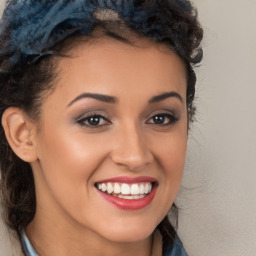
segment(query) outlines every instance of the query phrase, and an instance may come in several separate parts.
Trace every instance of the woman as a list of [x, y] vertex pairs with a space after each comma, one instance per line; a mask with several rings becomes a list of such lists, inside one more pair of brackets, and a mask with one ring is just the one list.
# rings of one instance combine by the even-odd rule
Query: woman
[[24, 255], [155, 255], [187, 255], [166, 215], [173, 204], [181, 182], [185, 157], [189, 122], [193, 119], [194, 107], [195, 75], [191, 65], [201, 62], [202, 52], [199, 46], [202, 36], [202, 31], [198, 22], [195, 10], [188, 1], [91, 1], [87, 0], [59, 1], [30, 1], [14, 0], [8, 2], [2, 20], [0, 31], [0, 58], [1, 82], [0, 111], [2, 120], [1, 135], [1, 164], [3, 217], [10, 230], [14, 230]]

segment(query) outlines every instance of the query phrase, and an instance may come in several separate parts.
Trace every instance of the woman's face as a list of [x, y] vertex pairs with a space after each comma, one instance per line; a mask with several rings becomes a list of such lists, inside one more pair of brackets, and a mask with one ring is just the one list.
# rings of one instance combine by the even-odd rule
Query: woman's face
[[36, 186], [37, 206], [36, 219], [39, 215], [48, 223], [71, 230], [76, 228], [113, 241], [137, 241], [148, 237], [167, 213], [173, 202], [180, 186], [183, 171], [187, 140], [186, 75], [184, 65], [178, 56], [163, 46], [156, 46], [146, 41], [141, 42], [141, 47], [132, 46], [111, 39], [103, 38], [91, 44], [85, 43], [72, 51], [73, 58], [63, 58], [59, 60], [57, 68], [59, 72], [55, 90], [47, 97], [42, 106], [35, 143], [38, 160], [32, 163]]

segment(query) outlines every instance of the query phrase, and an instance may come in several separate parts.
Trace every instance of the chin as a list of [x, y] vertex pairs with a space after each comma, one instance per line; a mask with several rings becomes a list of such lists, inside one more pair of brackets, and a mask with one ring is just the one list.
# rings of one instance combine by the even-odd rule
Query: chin
[[146, 239], [153, 233], [154, 229], [152, 230], [142, 231], [138, 232], [134, 230], [130, 231], [121, 231], [109, 234], [106, 235], [109, 237], [106, 237], [107, 239], [112, 241], [114, 242], [125, 243], [129, 243], [138, 242]]
[[128, 221], [126, 224], [118, 225], [114, 225], [106, 230], [103, 231], [102, 235], [107, 239], [116, 242], [138, 242], [144, 240], [150, 236], [154, 231], [157, 225], [153, 225], [152, 223], [146, 223], [142, 221], [140, 222], [142, 223], [136, 223], [130, 224]]

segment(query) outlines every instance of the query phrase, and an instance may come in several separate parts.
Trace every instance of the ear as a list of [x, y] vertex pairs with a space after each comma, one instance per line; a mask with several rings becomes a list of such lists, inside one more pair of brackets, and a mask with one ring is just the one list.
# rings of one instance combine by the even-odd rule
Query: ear
[[11, 107], [6, 109], [2, 117], [2, 125], [4, 129], [6, 137], [10, 146], [16, 155], [21, 159], [26, 162], [33, 162], [37, 160], [37, 156], [35, 146], [35, 141], [36, 129], [35, 125], [21, 109], [15, 107]]

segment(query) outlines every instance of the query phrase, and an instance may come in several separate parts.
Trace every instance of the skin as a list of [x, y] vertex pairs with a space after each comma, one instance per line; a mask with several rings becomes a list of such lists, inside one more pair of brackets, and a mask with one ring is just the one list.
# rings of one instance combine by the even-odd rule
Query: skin
[[[173, 202], [180, 186], [183, 172], [187, 142], [186, 72], [182, 60], [174, 53], [165, 47], [143, 40], [138, 41], [141, 47], [131, 46], [113, 39], [101, 38], [92, 44], [84, 43], [71, 52], [72, 58], [62, 58], [58, 60], [58, 78], [55, 85], [55, 90], [43, 101], [39, 123], [30, 124], [35, 159], [31, 163], [34, 175], [36, 188], [37, 208], [35, 217], [25, 231], [37, 252], [41, 255], [102, 255], [106, 256], [121, 255], [150, 255], [153, 231], [167, 213]], [[105, 201], [99, 194], [94, 184], [98, 181], [120, 176], [136, 177], [147, 176], [157, 179], [157, 190], [153, 201], [147, 206], [139, 210], [126, 210], [120, 209]], [[93, 98], [82, 98], [70, 104], [77, 97], [84, 93], [95, 93], [116, 97], [116, 103], [107, 103]], [[77, 122], [91, 113], [101, 115], [108, 120], [101, 119], [100, 126], [88, 126], [88, 121]], [[148, 103], [151, 98], [169, 92], [176, 92], [181, 99], [172, 96], [154, 103]], [[162, 113], [174, 115], [178, 120], [174, 123], [172, 117], [164, 116], [164, 125], [154, 123], [153, 117]]]

